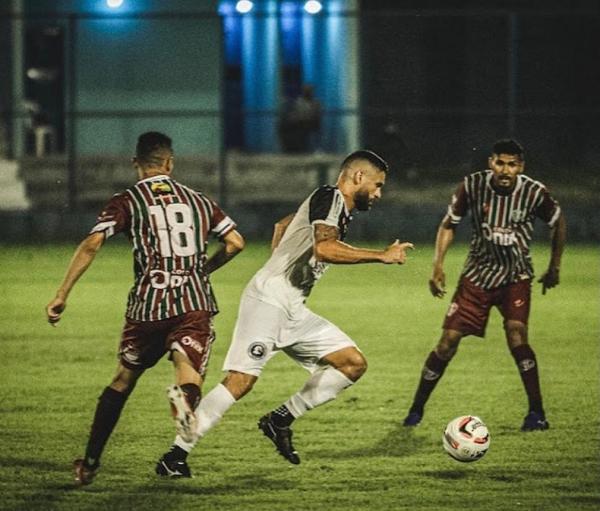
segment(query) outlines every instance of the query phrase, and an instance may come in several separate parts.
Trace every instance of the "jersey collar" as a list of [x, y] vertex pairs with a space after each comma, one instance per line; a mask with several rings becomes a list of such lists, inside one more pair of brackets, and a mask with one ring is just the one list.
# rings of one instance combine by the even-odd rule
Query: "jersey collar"
[[523, 184], [522, 174], [518, 174], [516, 181], [515, 186], [510, 192], [506, 193], [502, 193], [502, 191], [498, 191], [493, 185], [492, 181], [493, 171], [490, 169], [487, 170], [486, 182], [487, 186], [491, 188], [493, 192], [499, 195], [506, 196], [510, 196], [521, 188]]
[[157, 181], [167, 179], [171, 179], [169, 175], [164, 174], [160, 174], [162, 175], [159, 175], [148, 177], [138, 181], [138, 183], [143, 183]]

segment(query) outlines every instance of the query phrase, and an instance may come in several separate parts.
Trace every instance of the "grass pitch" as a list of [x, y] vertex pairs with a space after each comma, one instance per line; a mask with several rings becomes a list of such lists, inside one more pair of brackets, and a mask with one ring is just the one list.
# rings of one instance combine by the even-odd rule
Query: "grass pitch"
[[[336, 323], [357, 341], [369, 360], [369, 370], [360, 382], [334, 401], [309, 413], [295, 424], [295, 443], [302, 457], [301, 466], [288, 465], [256, 428], [256, 419], [300, 388], [308, 374], [282, 354], [269, 363], [255, 390], [230, 410], [221, 423], [200, 443], [190, 459], [194, 480], [159, 480], [153, 473], [155, 460], [170, 444], [174, 431], [163, 389], [172, 381], [172, 369], [165, 359], [140, 380], [105, 451], [102, 468], [94, 484], [82, 489], [73, 488], [70, 462], [83, 452], [97, 397], [113, 376], [126, 295], [131, 283], [131, 259], [128, 246], [108, 243], [73, 292], [61, 324], [54, 329], [45, 322], [44, 309], [60, 280], [75, 246], [2, 248], [0, 254], [2, 296], [0, 378], [0, 510], [104, 509], [243, 510], [463, 510], [595, 510], [600, 508], [599, 339], [599, 250], [591, 247], [567, 247], [559, 286], [544, 297], [536, 284], [530, 328], [531, 342], [537, 352], [550, 431], [525, 434], [518, 431], [527, 406], [519, 376], [505, 344], [498, 312], [493, 313], [485, 341], [467, 337], [430, 400], [422, 426], [410, 431], [400, 425], [410, 403], [424, 359], [437, 340], [449, 297], [440, 302], [429, 295], [427, 285], [432, 257], [431, 247], [417, 247], [405, 267], [375, 265], [332, 267], [310, 297], [309, 307]], [[232, 331], [241, 289], [269, 254], [265, 245], [253, 245], [213, 279], [222, 312], [216, 320], [217, 335], [205, 391], [221, 379], [220, 369]], [[442, 451], [441, 433], [447, 420], [467, 412], [481, 416], [491, 431], [491, 449], [481, 461], [471, 464], [456, 463]], [[454, 288], [467, 247], [456, 245], [449, 251], [446, 267], [450, 292]], [[534, 249], [536, 267], [541, 274], [549, 254], [541, 244]]]

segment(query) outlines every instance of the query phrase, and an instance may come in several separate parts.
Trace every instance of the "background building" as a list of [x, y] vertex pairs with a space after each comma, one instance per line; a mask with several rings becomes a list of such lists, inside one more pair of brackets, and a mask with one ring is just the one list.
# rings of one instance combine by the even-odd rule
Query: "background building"
[[[569, 210], [576, 220], [572, 234], [587, 239], [599, 236], [591, 222], [596, 222], [600, 123], [600, 11], [592, 0], [566, 9], [562, 2], [529, 0], [486, 2], [453, 1], [305, 0], [169, 0], [9, 0], [0, 6], [0, 171], [6, 184], [0, 198], [5, 239], [80, 237], [100, 204], [112, 193], [132, 182], [128, 161], [138, 133], [151, 129], [167, 132], [175, 139], [178, 176], [219, 199], [247, 219], [246, 232], [261, 238], [276, 215], [287, 211], [314, 186], [333, 178], [342, 155], [359, 147], [373, 148], [389, 160], [395, 173], [381, 213], [394, 209], [398, 218], [418, 216], [402, 227], [423, 238], [436, 223], [452, 184], [468, 171], [484, 166], [491, 142], [501, 136], [514, 135], [526, 146], [529, 172], [552, 185], [559, 198], [574, 198]], [[320, 106], [318, 129], [298, 154], [283, 154], [282, 114], [307, 83], [311, 85]], [[364, 238], [384, 236], [374, 215], [357, 229]]]

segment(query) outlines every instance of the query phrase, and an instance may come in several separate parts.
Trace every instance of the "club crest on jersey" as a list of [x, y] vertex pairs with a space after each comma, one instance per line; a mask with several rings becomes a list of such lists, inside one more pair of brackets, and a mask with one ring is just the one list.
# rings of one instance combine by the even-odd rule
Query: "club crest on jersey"
[[152, 183], [150, 188], [151, 188], [152, 193], [161, 195], [164, 194], [172, 194], [173, 190], [170, 184], [166, 182], [158, 182], [156, 183]]
[[521, 210], [514, 210], [511, 214], [511, 220], [516, 223], [522, 222], [525, 220], [526, 216], [526, 212]]
[[265, 357], [267, 350], [267, 348], [265, 344], [261, 342], [254, 342], [249, 346], [248, 351], [249, 356], [255, 360], [259, 360]]

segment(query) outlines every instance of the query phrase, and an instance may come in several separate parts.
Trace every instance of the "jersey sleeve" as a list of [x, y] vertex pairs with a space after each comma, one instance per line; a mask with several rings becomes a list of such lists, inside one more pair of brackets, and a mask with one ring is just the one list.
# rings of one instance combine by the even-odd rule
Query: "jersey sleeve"
[[107, 203], [97, 218], [96, 223], [89, 234], [101, 232], [105, 234], [105, 240], [118, 233], [129, 229], [131, 218], [131, 212], [128, 199], [124, 194], [117, 194]]
[[312, 226], [317, 223], [325, 224], [339, 228], [339, 220], [341, 215], [344, 210], [344, 205], [342, 196], [338, 193], [336, 188], [330, 187], [323, 187], [316, 190], [311, 197], [309, 203], [309, 222]]
[[458, 187], [452, 198], [451, 203], [448, 205], [447, 214], [451, 224], [455, 225], [459, 224], [462, 219], [466, 214], [468, 210], [468, 202], [465, 184], [463, 181]]
[[210, 231], [215, 237], [221, 238], [237, 227], [237, 224], [220, 208], [216, 202], [211, 201], [212, 209], [212, 214], [210, 224]]
[[553, 227], [560, 216], [561, 212], [561, 209], [558, 203], [550, 194], [547, 189], [544, 188], [538, 205], [536, 206], [535, 211], [536, 216], [547, 223], [551, 227]]

